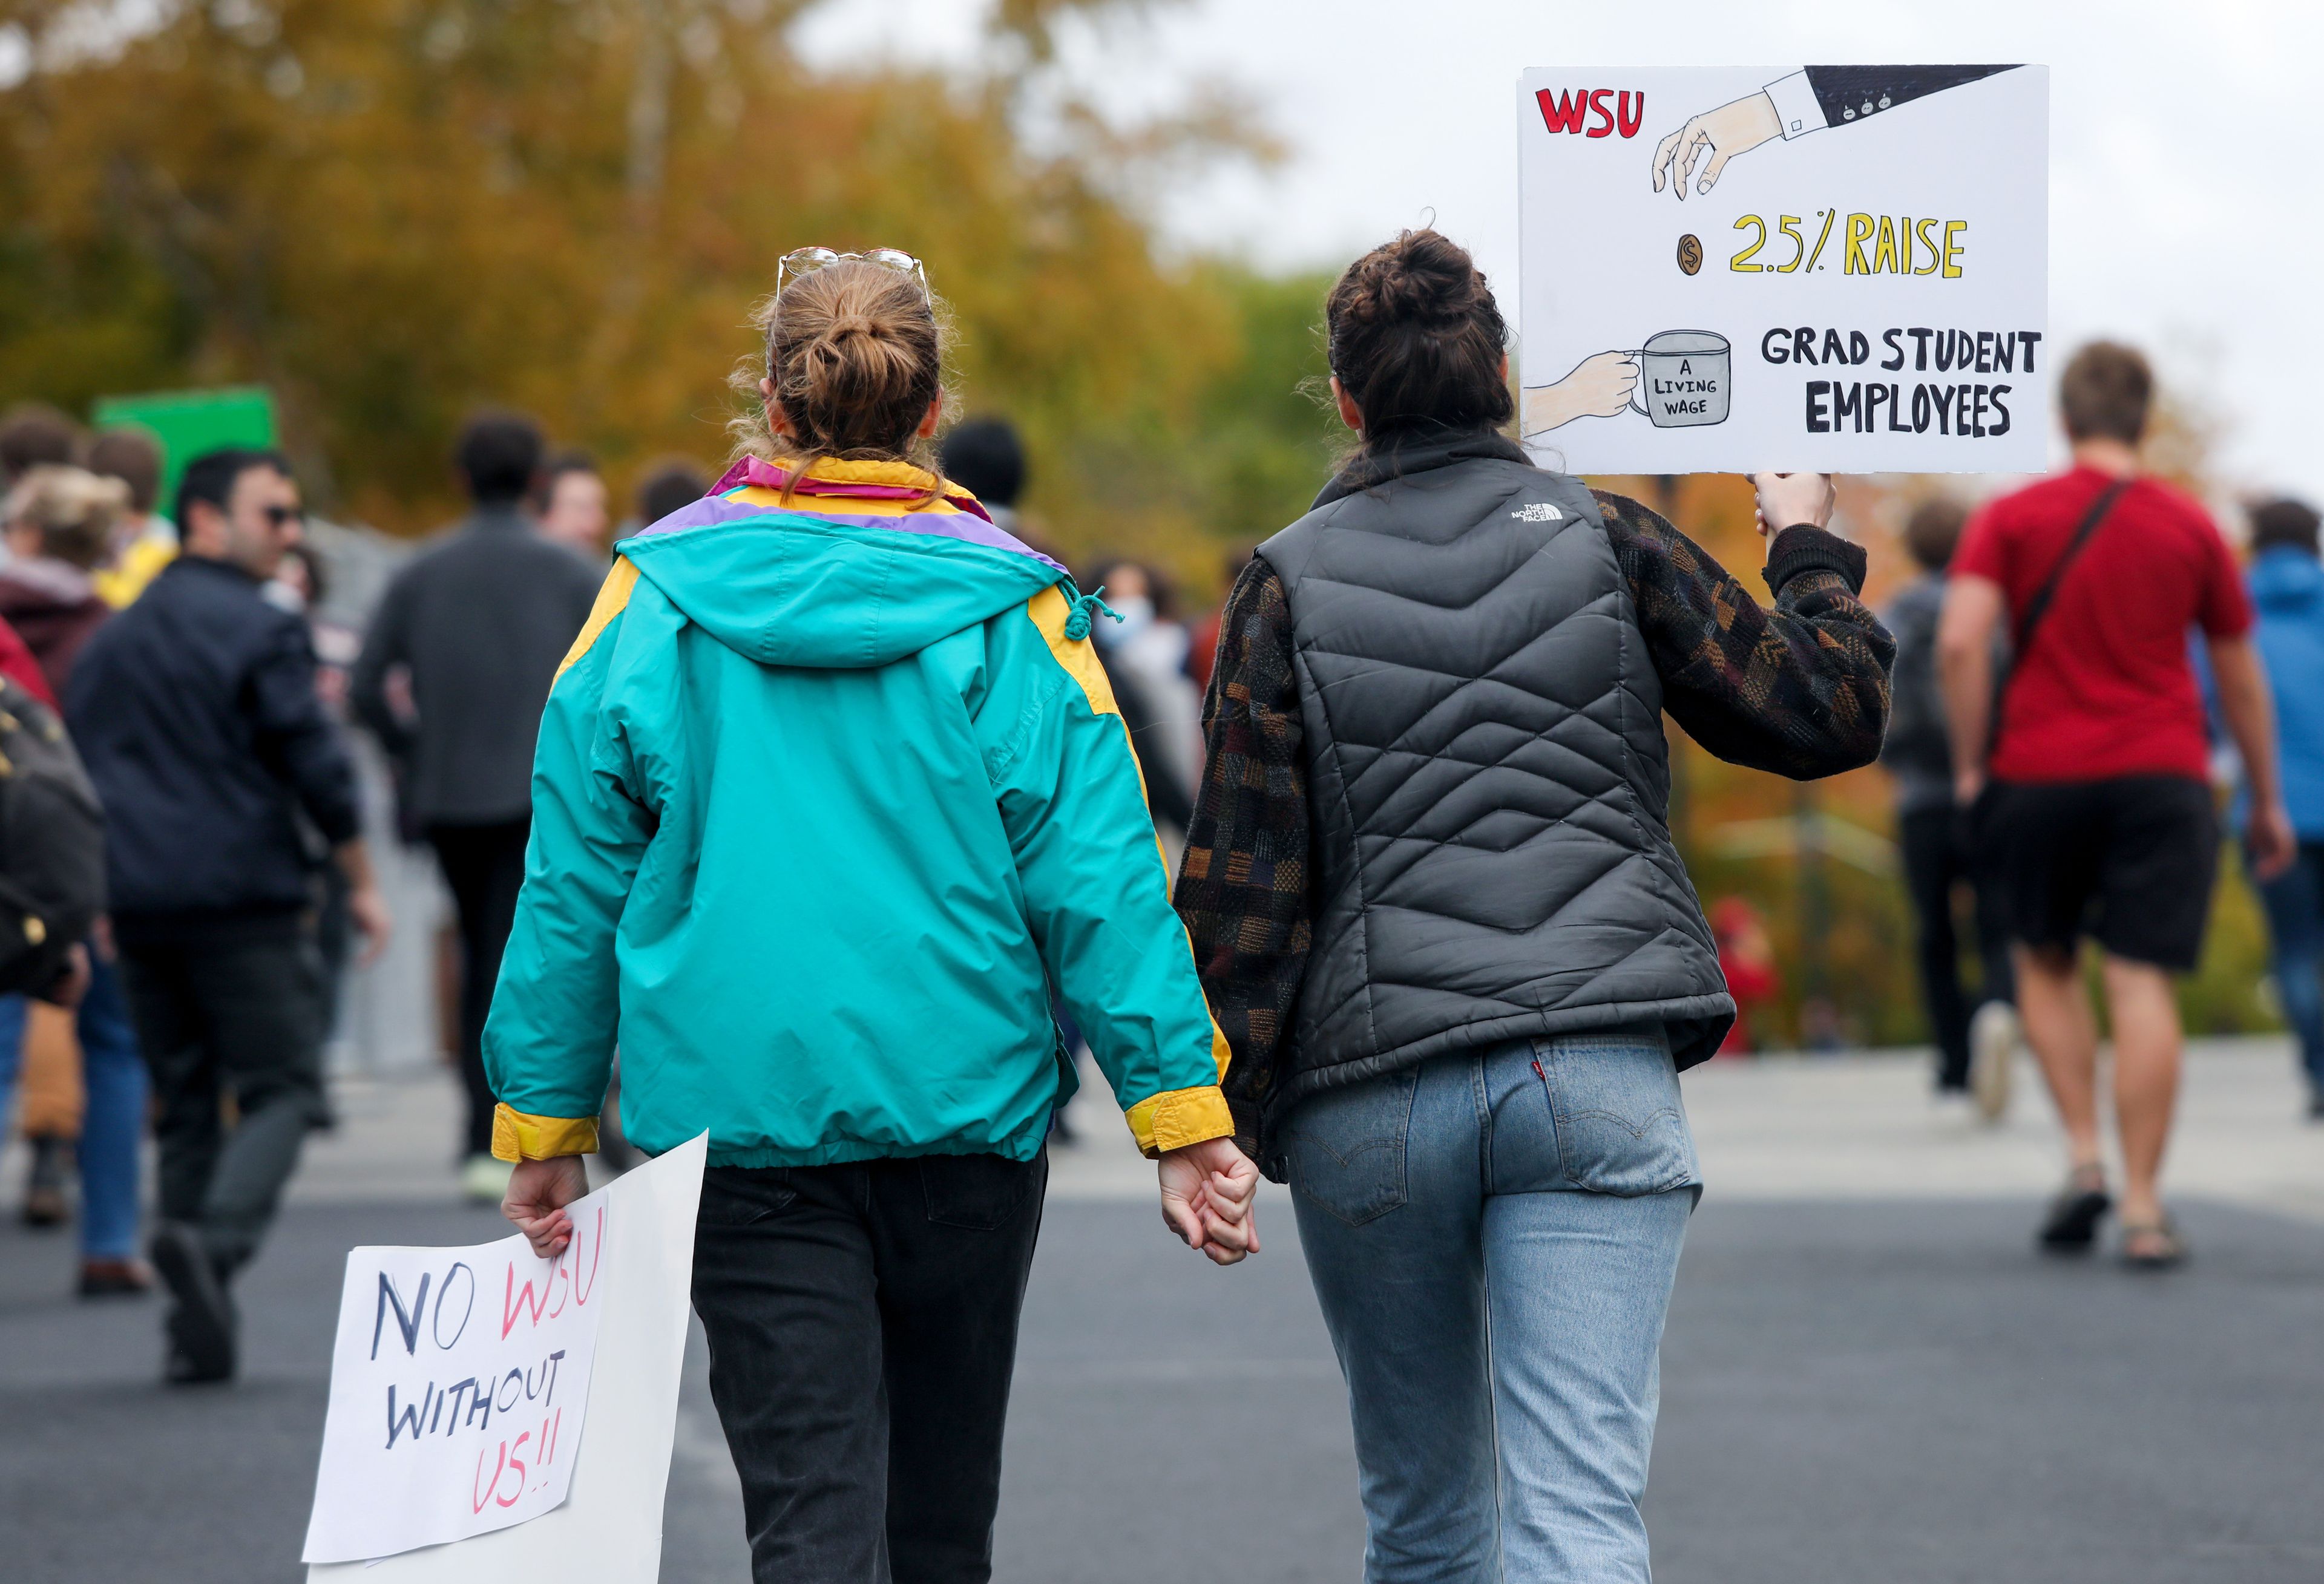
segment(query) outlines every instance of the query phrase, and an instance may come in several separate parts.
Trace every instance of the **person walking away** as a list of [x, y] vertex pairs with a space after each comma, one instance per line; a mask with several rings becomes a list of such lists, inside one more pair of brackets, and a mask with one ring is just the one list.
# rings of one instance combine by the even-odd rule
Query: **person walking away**
[[[228, 1285], [257, 1253], [309, 1129], [322, 1115], [323, 984], [309, 926], [316, 858], [300, 828], [302, 815], [349, 880], [349, 910], [376, 954], [391, 925], [360, 835], [354, 769], [316, 695], [313, 656], [303, 622], [266, 601], [261, 591], [303, 527], [299, 492], [285, 458], [272, 451], [226, 448], [192, 459], [176, 497], [183, 549], [134, 604], [107, 622], [84, 646], [66, 688], [66, 719], [105, 810], [110, 912], [124, 989], [157, 1097], [161, 1212], [150, 1254], [171, 1294], [166, 1377], [176, 1384], [228, 1380], [237, 1367], [237, 1322]], [[231, 1128], [221, 1111], [226, 1091], [235, 1098]]]
[[568, 451], [552, 457], [543, 468], [530, 503], [538, 532], [544, 538], [572, 551], [595, 570], [604, 567], [611, 521], [606, 484], [592, 459], [583, 452]]
[[[540, 468], [543, 441], [530, 419], [487, 411], [467, 420], [456, 442], [456, 464], [472, 502], [472, 512], [447, 539], [399, 570], [382, 599], [350, 681], [353, 706], [391, 756], [409, 761], [405, 797], [436, 854], [456, 909], [461, 942], [458, 1065], [467, 1101], [458, 1152], [462, 1192], [477, 1203], [498, 1202], [509, 1173], [491, 1154], [494, 1096], [485, 1073], [480, 1040], [522, 881], [531, 806], [530, 774], [538, 723], [559, 660], [583, 626], [595, 596], [598, 572], [567, 549], [534, 533], [521, 507]], [[410, 717], [390, 704], [387, 678], [399, 668], [409, 676]]]
[[712, 483], [709, 475], [693, 462], [681, 456], [663, 459], [649, 469], [637, 492], [637, 518], [621, 529], [616, 538], [624, 538], [689, 507], [702, 498]]
[[1111, 619], [1094, 630], [1099, 652], [1120, 700], [1148, 780], [1148, 792], [1175, 852], [1192, 820], [1192, 797], [1201, 762], [1200, 695], [1186, 673], [1189, 633], [1175, 618], [1171, 587], [1157, 570], [1130, 559], [1100, 560], [1090, 571], [1093, 597], [1102, 597], [1102, 609]]
[[1504, 432], [1513, 418], [1502, 316], [1469, 253], [1433, 230], [1404, 233], [1351, 264], [1325, 303], [1327, 347], [1340, 415], [1361, 443], [1306, 516], [1266, 542], [1232, 591], [1205, 715], [1210, 755], [1176, 898], [1233, 1057], [1224, 1086], [1242, 1144], [1292, 1194], [1310, 1275], [1347, 1382], [1369, 1536], [1364, 1577], [1372, 1584], [1646, 1580], [1648, 1543], [1639, 1512], [1656, 1409], [1659, 1339], [1699, 1176], [1676, 1073], [1712, 1054], [1735, 1015], [1694, 889], [1670, 837], [1665, 711], [1721, 758], [1799, 778], [1870, 763], [1886, 723], [1890, 640], [1858, 595], [1866, 554], [1827, 530], [1833, 491], [1821, 474], [1757, 476], [1771, 608], [1650, 510], [1534, 465]]
[[[1978, 875], [1954, 795], [1950, 743], [1936, 668], [1936, 636], [1947, 575], [1967, 514], [1960, 502], [1941, 495], [1918, 504], [1907, 521], [1904, 538], [1921, 575], [1896, 595], [1883, 618], [1896, 644], [1890, 721], [1880, 759], [1893, 783], [1908, 899], [1915, 916], [1918, 963], [1924, 1004], [1937, 1046], [1936, 1091], [1940, 1098], [1970, 1096], [1987, 1122], [1998, 1122], [2006, 1112], [2018, 1034], [2006, 921], [1997, 884]], [[1974, 999], [1962, 984], [1955, 901], [1963, 886], [1970, 890], [1981, 982]]]
[[540, 739], [533, 849], [485, 1044], [501, 1103], [494, 1146], [518, 1165], [506, 1210], [544, 1255], [567, 1246], [611, 1054], [619, 1039], [629, 1135], [649, 1155], [708, 1132], [692, 1301], [709, 1337], [711, 1389], [737, 1467], [758, 1584], [978, 1584], [990, 1578], [1003, 1425], [1020, 1310], [1044, 1198], [1049, 1115], [1068, 1095], [1047, 1007], [1053, 981], [1087, 1034], [1140, 1147], [1157, 1159], [1169, 1224], [1220, 1264], [1256, 1249], [1252, 1169], [1234, 1147], [1218, 1080], [1222, 1048], [1171, 907], [1127, 739], [1087, 640], [1092, 609], [1059, 568], [991, 524], [975, 500], [914, 461], [941, 417], [941, 321], [915, 261], [809, 252], [787, 257], [778, 291], [754, 316], [766, 338], [737, 379], [758, 398], [741, 457], [708, 497], [629, 539], [551, 695]]
[[[2133, 1266], [2156, 1269], [2180, 1261], [2186, 1245], [2161, 1202], [2158, 1182], [2178, 1089], [2182, 1038], [2172, 978], [2197, 966], [2220, 844], [2208, 769], [2207, 724], [2186, 635], [2202, 629], [2224, 720], [2244, 760], [2252, 796], [2250, 839], [2255, 878], [2270, 881], [2292, 860], [2293, 842], [2278, 785], [2267, 682], [2251, 636], [2252, 609], [2227, 543], [2200, 505], [2140, 472], [2138, 452], [2153, 396], [2150, 368], [2135, 349], [2100, 341], [2078, 351], [2058, 381], [2072, 469], [1989, 503], [1969, 523], [1940, 616], [1939, 668], [1951, 737], [1958, 802], [1973, 812], [1981, 869], [2001, 877], [2015, 954], [2019, 1010], [2065, 1130], [2070, 1173], [2036, 1236], [2045, 1251], [2087, 1252], [2113, 1202], [2102, 1162], [2097, 1105], [2098, 1025], [2082, 984], [2078, 948], [2085, 934], [2098, 944], [2114, 1048], [2113, 1087], [2123, 1161], [2121, 1253]], [[2015, 659], [1994, 721], [1992, 645], [2006, 631]]]
[[[152, 1275], [137, 1256], [141, 1146], [149, 1087], [107, 935], [101, 931], [88, 942], [91, 976], [76, 1008], [42, 1008], [21, 996], [0, 998], [0, 1066], [23, 1060], [27, 1090], [44, 1041], [77, 1084], [77, 1125], [72, 1128], [81, 1190], [79, 1294], [86, 1297], [128, 1295], [151, 1290]], [[90, 574], [112, 551], [116, 523], [131, 504], [126, 485], [78, 468], [44, 464], [27, 470], [0, 505], [0, 522], [10, 560], [0, 571], [0, 616], [24, 637], [54, 697], [64, 695], [78, 656], [112, 611], [91, 589]], [[33, 1179], [26, 1194], [28, 1216], [42, 1188], [60, 1193], [60, 1183], [42, 1183], [43, 1144], [53, 1170], [60, 1167], [65, 1143], [53, 1137], [34, 1139]], [[5, 1116], [6, 1076], [0, 1074], [0, 1116]]]
[[100, 431], [89, 444], [82, 465], [98, 476], [121, 480], [130, 493], [129, 510], [116, 522], [111, 553], [91, 576], [95, 591], [115, 609], [126, 608], [180, 551], [175, 528], [156, 511], [164, 463], [161, 448], [149, 433], [137, 428]]
[[2310, 1120], [2324, 1121], [2324, 698], [2317, 686], [2324, 675], [2324, 566], [2319, 563], [2319, 513], [2303, 502], [2286, 499], [2264, 503], [2251, 511], [2253, 561], [2247, 579], [2256, 614], [2256, 641], [2277, 713], [2283, 798], [2298, 846], [2293, 861], [2281, 874], [2259, 886], [2270, 925], [2273, 972], [2283, 1012], [2296, 1036]]
[[11, 487], [34, 465], [70, 465], [79, 445], [79, 429], [67, 415], [44, 403], [28, 402], [13, 405], [0, 419], [0, 490]]

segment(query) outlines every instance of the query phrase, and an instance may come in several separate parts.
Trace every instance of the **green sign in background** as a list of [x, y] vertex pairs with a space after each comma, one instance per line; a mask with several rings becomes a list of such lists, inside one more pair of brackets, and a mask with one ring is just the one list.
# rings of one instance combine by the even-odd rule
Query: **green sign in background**
[[91, 418], [98, 429], [135, 426], [152, 433], [162, 447], [164, 463], [159, 510], [171, 511], [180, 477], [189, 460], [221, 447], [272, 447], [275, 443], [275, 419], [272, 394], [263, 387], [231, 387], [209, 390], [106, 397], [97, 401]]

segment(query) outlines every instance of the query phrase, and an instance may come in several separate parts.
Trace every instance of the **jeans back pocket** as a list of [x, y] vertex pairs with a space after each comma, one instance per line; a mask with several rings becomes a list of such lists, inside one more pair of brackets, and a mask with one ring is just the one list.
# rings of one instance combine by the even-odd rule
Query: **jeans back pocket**
[[1046, 1147], [1029, 1162], [1018, 1162], [994, 1154], [935, 1155], [919, 1157], [918, 1164], [929, 1222], [967, 1230], [995, 1231], [1010, 1223], [1038, 1191], [1045, 1190], [1047, 1164]]
[[1659, 1031], [1625, 1029], [1536, 1041], [1535, 1065], [1546, 1089], [1563, 1174], [1577, 1188], [1623, 1197], [1663, 1193], [1700, 1181], [1693, 1145], [1668, 1043]]
[[1286, 1131], [1290, 1181], [1295, 1189], [1350, 1226], [1362, 1225], [1403, 1205], [1406, 1197], [1406, 1150], [1418, 1071], [1410, 1069], [1321, 1091], [1302, 1101], [1291, 1115]]

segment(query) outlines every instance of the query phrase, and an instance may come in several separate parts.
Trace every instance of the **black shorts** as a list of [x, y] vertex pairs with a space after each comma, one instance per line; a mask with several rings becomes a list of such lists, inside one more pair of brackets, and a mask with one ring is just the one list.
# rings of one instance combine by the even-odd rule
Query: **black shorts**
[[2203, 781], [2175, 776], [2136, 776], [2070, 783], [1995, 783], [1981, 799], [1974, 820], [1981, 877], [1999, 886], [2014, 938], [2030, 946], [2071, 950], [2086, 934], [2114, 956], [2182, 972], [2193, 971], [2200, 955], [2221, 839], [2212, 791]]

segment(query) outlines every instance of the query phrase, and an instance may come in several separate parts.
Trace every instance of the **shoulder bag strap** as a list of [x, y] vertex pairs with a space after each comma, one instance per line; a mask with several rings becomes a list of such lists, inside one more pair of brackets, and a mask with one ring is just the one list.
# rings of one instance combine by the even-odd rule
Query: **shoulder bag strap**
[[2091, 506], [2067, 547], [2031, 600], [2014, 633], [2013, 670], [2020, 666], [2066, 575], [2132, 481], [2119, 478], [2107, 486]]

